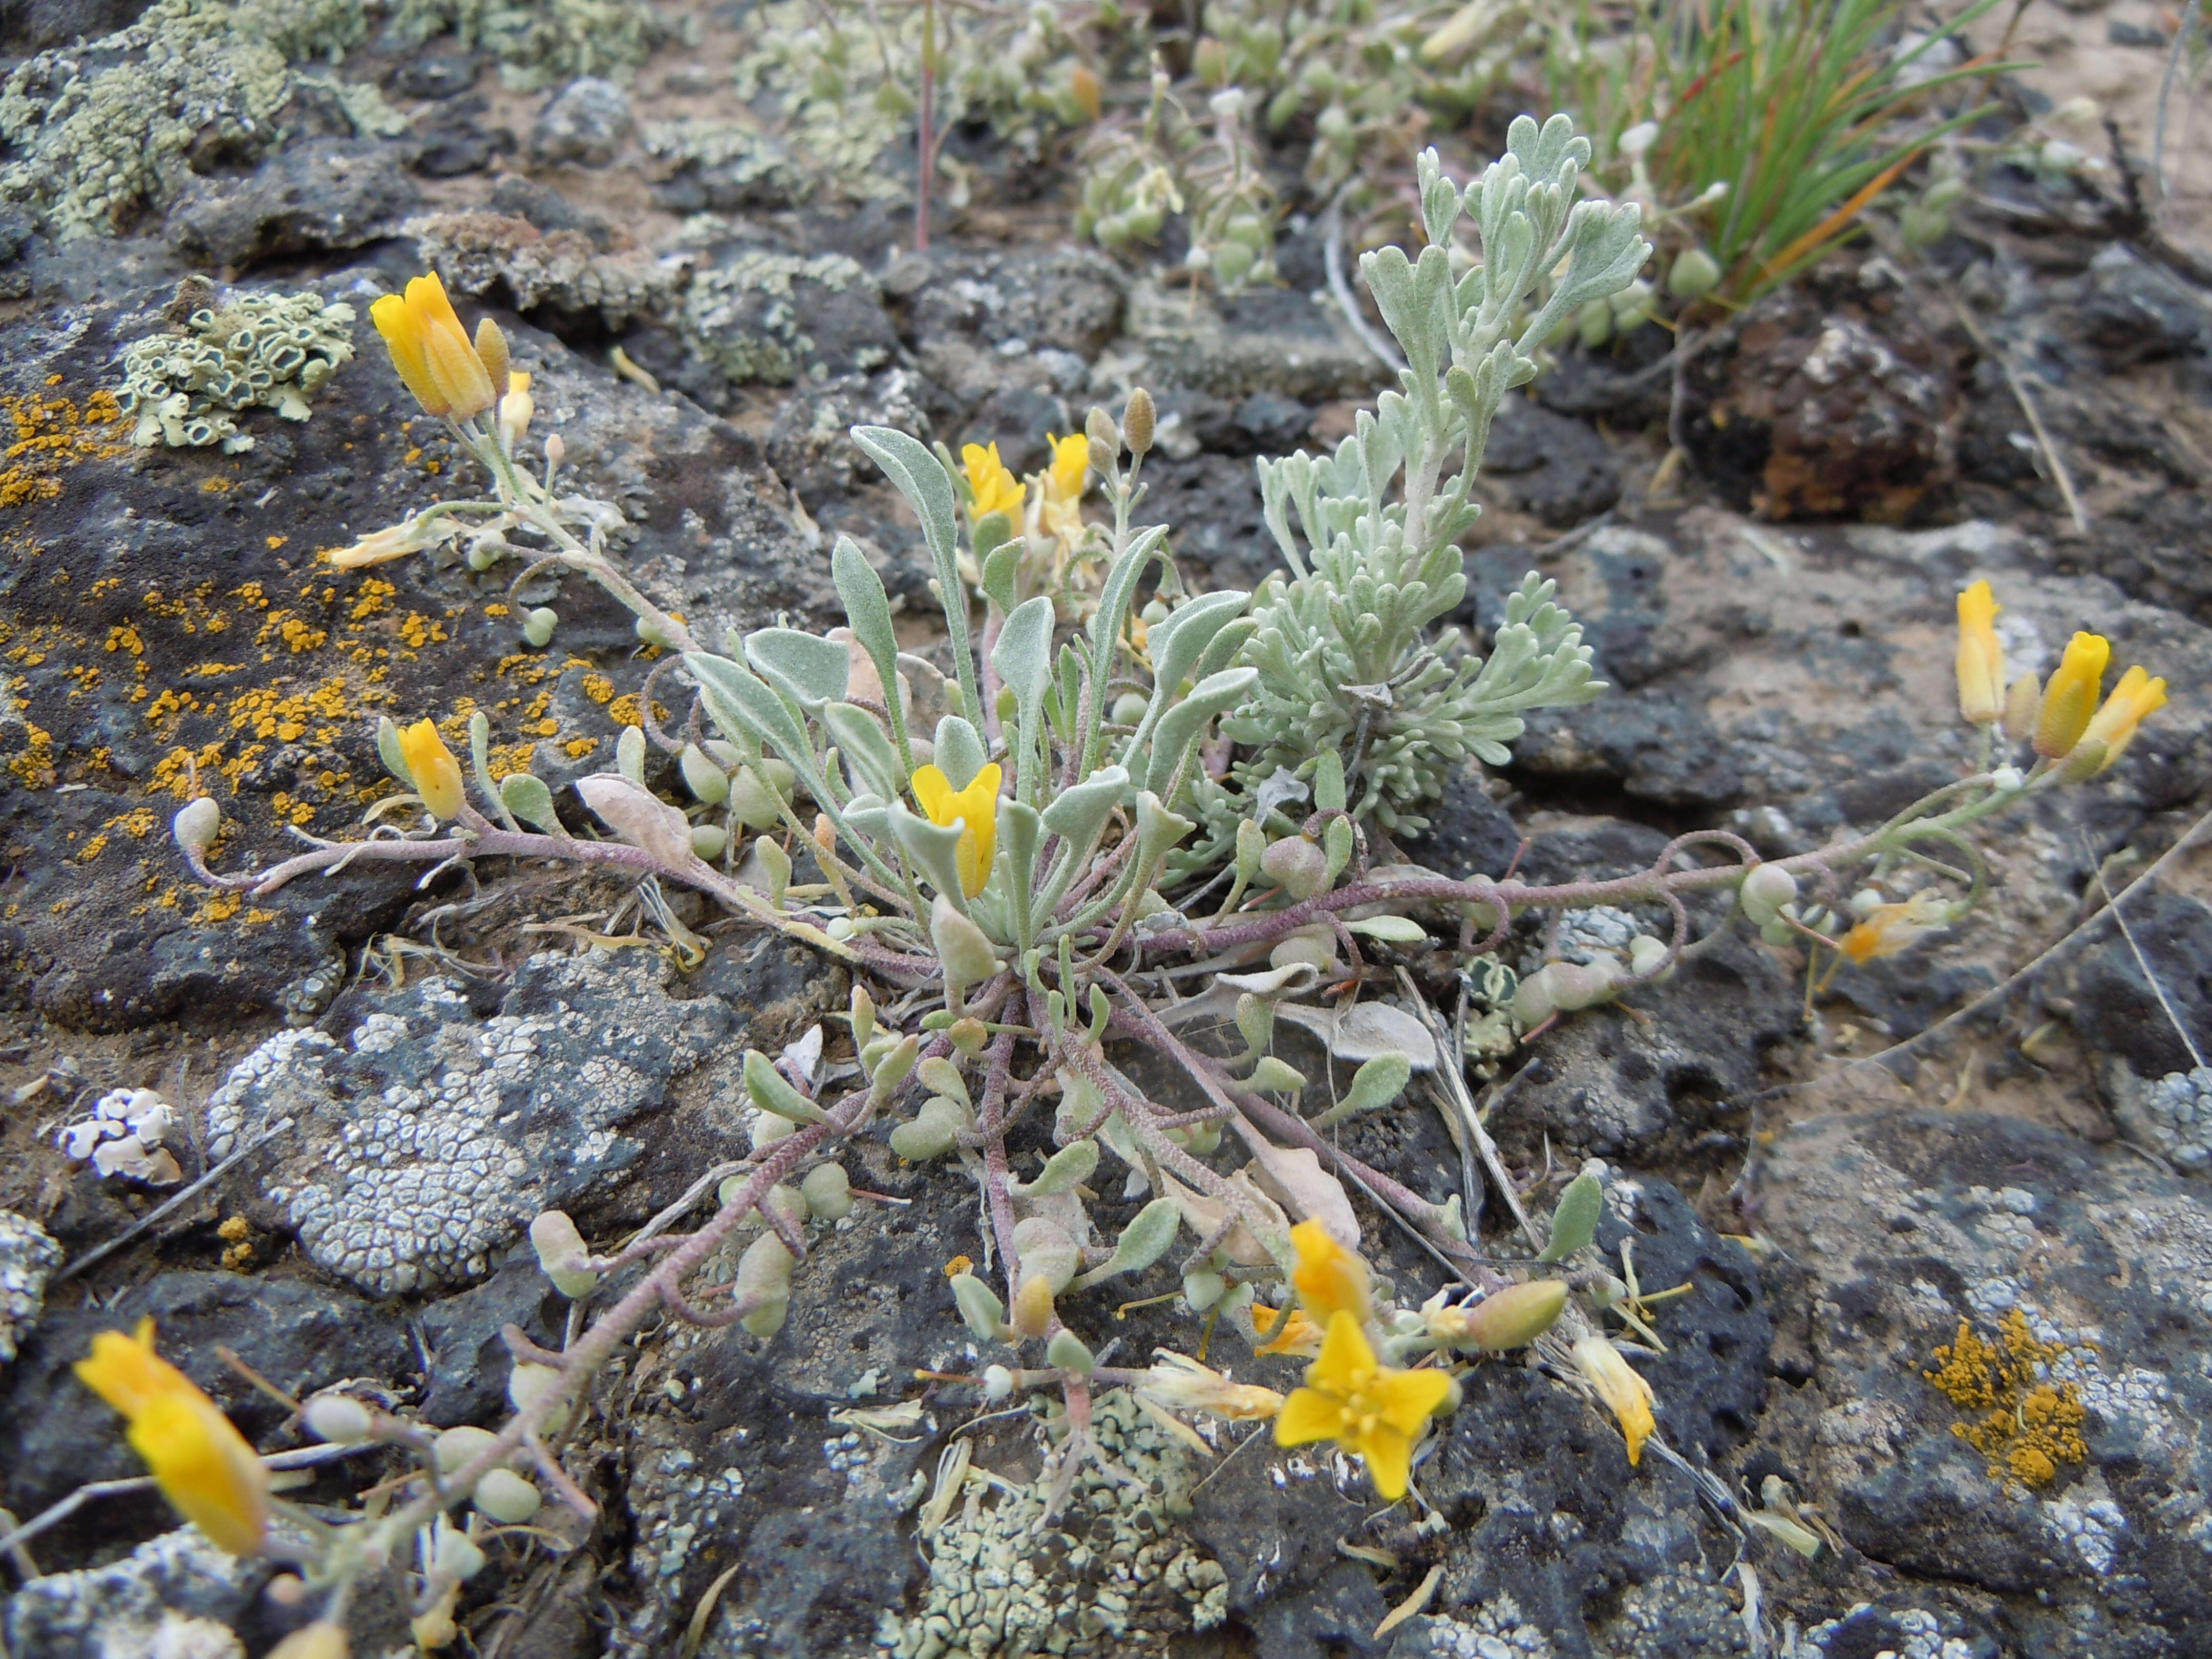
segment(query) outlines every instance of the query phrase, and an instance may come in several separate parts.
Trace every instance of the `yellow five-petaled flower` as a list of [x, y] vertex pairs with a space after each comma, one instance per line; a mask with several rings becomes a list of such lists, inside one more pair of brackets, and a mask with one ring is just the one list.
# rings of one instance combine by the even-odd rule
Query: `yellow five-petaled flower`
[[479, 328], [477, 343], [471, 344], [435, 272], [410, 280], [403, 295], [386, 295], [372, 304], [371, 317], [386, 344], [397, 373], [426, 411], [432, 416], [465, 421], [493, 408], [495, 381], [505, 380], [508, 356], [503, 337], [488, 318]]
[[921, 766], [914, 774], [910, 783], [915, 800], [933, 823], [944, 828], [959, 821], [963, 826], [956, 858], [965, 896], [972, 898], [980, 894], [989, 878], [994, 860], [999, 796], [1003, 771], [997, 763], [984, 765], [964, 789], [955, 791], [944, 770], [933, 764]]
[[154, 1321], [142, 1318], [132, 1335], [109, 1330], [94, 1337], [89, 1357], [74, 1365], [78, 1377], [127, 1419], [126, 1439], [148, 1466], [167, 1498], [218, 1547], [236, 1557], [252, 1554], [262, 1547], [270, 1509], [267, 1471], [250, 1445], [209, 1395], [154, 1351]]
[[1959, 594], [1957, 604], [1960, 630], [1956, 669], [1960, 707], [1965, 718], [1976, 725], [1992, 726], [2002, 717], [2006, 693], [2004, 654], [1993, 625], [1999, 609], [1989, 581], [1980, 580]]
[[399, 745], [416, 791], [428, 811], [441, 822], [457, 817], [465, 799], [464, 778], [456, 758], [441, 738], [433, 722], [426, 719], [399, 731]]
[[969, 444], [962, 451], [963, 468], [973, 497], [969, 509], [972, 521], [978, 522], [993, 512], [1002, 512], [1018, 526], [1023, 515], [1024, 490], [1000, 459], [995, 441], [988, 447]]
[[1285, 1447], [1329, 1438], [1363, 1459], [1378, 1492], [1387, 1500], [1397, 1501], [1407, 1489], [1413, 1448], [1429, 1418], [1443, 1407], [1454, 1391], [1450, 1378], [1437, 1370], [1401, 1370], [1381, 1364], [1355, 1316], [1346, 1310], [1331, 1316], [1319, 1357], [1307, 1368], [1306, 1385], [1291, 1393], [1276, 1419], [1276, 1443]]

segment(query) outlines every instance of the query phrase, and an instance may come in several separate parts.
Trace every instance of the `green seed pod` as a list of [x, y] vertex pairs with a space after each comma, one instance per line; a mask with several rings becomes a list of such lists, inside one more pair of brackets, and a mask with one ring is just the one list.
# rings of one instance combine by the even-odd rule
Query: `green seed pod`
[[1139, 386], [1132, 389], [1126, 402], [1122, 422], [1122, 434], [1131, 454], [1140, 457], [1151, 449], [1156, 428], [1157, 412], [1153, 398], [1147, 390]]
[[495, 540], [472, 544], [465, 556], [465, 562], [471, 571], [480, 574], [492, 568], [504, 556], [505, 548]]
[[173, 820], [173, 834], [178, 845], [188, 852], [204, 855], [216, 840], [222, 822], [219, 805], [211, 797], [201, 796], [189, 802], [176, 813]]
[[491, 1447], [498, 1438], [492, 1431], [473, 1425], [462, 1425], [440, 1431], [434, 1443], [433, 1455], [436, 1468], [441, 1475], [452, 1474]]
[[841, 1164], [831, 1163], [817, 1165], [803, 1178], [800, 1188], [810, 1214], [818, 1220], [835, 1222], [850, 1214], [854, 1207], [848, 1176]]
[[1006, 1324], [1004, 1304], [988, 1285], [972, 1273], [964, 1273], [952, 1276], [950, 1282], [961, 1316], [972, 1333], [981, 1340], [994, 1342], [1000, 1340]]
[[539, 606], [526, 612], [522, 630], [525, 641], [533, 648], [542, 649], [550, 643], [559, 621], [558, 612], [550, 607]]
[[1666, 282], [1669, 293], [1680, 300], [1691, 301], [1703, 296], [1717, 286], [1723, 272], [1715, 258], [1701, 246], [1692, 246], [1675, 256]]
[[966, 1125], [960, 1107], [942, 1097], [933, 1097], [925, 1103], [914, 1119], [892, 1129], [888, 1139], [893, 1151], [899, 1156], [915, 1163], [927, 1162], [952, 1150], [958, 1133]]
[[931, 933], [950, 992], [988, 980], [1000, 971], [1001, 964], [989, 938], [946, 896], [939, 894], [933, 905], [930, 921]]
[[1738, 890], [1739, 904], [1746, 916], [1754, 926], [1763, 927], [1777, 920], [1783, 904], [1793, 902], [1798, 896], [1798, 885], [1793, 874], [1774, 864], [1762, 863], [1747, 872]]
[[772, 1187], [760, 1202], [765, 1218], [779, 1221], [787, 1229], [796, 1231], [803, 1225], [808, 1216], [808, 1206], [800, 1190], [787, 1185], [779, 1184]]
[[1512, 1285], [1493, 1293], [1471, 1307], [1445, 1308], [1429, 1322], [1431, 1334], [1456, 1348], [1499, 1353], [1528, 1345], [1552, 1328], [1565, 1309], [1568, 1287], [1559, 1280], [1546, 1280]]
[[1256, 261], [1252, 249], [1246, 244], [1237, 241], [1224, 241], [1215, 249], [1212, 262], [1213, 276], [1218, 285], [1224, 290], [1235, 289], [1249, 276]]
[[720, 858], [727, 848], [729, 838], [727, 830], [718, 824], [703, 823], [692, 826], [690, 834], [694, 855], [703, 861], [711, 862]]
[[735, 776], [728, 781], [726, 796], [733, 817], [745, 828], [757, 832], [769, 829], [781, 821], [781, 799], [753, 766], [741, 766]]
[[1303, 902], [1321, 891], [1328, 879], [1328, 857], [1321, 847], [1301, 835], [1281, 839], [1267, 847], [1259, 861], [1261, 874], [1281, 888], [1295, 902]]
[[790, 1278], [794, 1259], [781, 1240], [770, 1231], [753, 1240], [740, 1257], [732, 1294], [741, 1302], [757, 1298], [757, 1304], [739, 1322], [749, 1333], [766, 1341], [780, 1332], [788, 1314]]
[[853, 986], [850, 1001], [850, 1025], [856, 1052], [866, 1049], [876, 1032], [876, 1010], [871, 995], [863, 985], [856, 982]]
[[1307, 1080], [1301, 1073], [1277, 1057], [1271, 1054], [1262, 1056], [1254, 1068], [1247, 1086], [1256, 1091], [1265, 1093], [1294, 1093], [1303, 1091]]
[[[556, 1367], [519, 1360], [511, 1370], [507, 1392], [511, 1404], [519, 1411], [526, 1410], [539, 1399], [561, 1389], [564, 1374]], [[566, 1407], [556, 1407], [542, 1426], [542, 1432], [556, 1433], [567, 1419]]]
[[1669, 955], [1667, 944], [1655, 937], [1639, 934], [1632, 939], [1629, 954], [1630, 972], [1639, 979], [1648, 979], [1659, 972]]
[[1133, 727], [1141, 720], [1149, 706], [1148, 699], [1138, 693], [1127, 692], [1117, 696], [1109, 711], [1109, 719], [1114, 724]]
[[1048, 1281], [1053, 1293], [1057, 1294], [1071, 1282], [1080, 1267], [1081, 1253], [1073, 1238], [1060, 1225], [1042, 1216], [1031, 1216], [1016, 1223], [1013, 1231], [1013, 1243], [1025, 1276], [1041, 1273]]
[[1273, 1005], [1253, 993], [1246, 992], [1238, 996], [1234, 1019], [1250, 1054], [1264, 1054], [1271, 1045], [1274, 1023]]
[[1064, 1328], [1053, 1336], [1045, 1351], [1048, 1364], [1088, 1377], [1091, 1373], [1096, 1363], [1091, 1350], [1073, 1332]]
[[538, 1489], [527, 1480], [509, 1469], [495, 1468], [487, 1473], [478, 1483], [471, 1499], [476, 1508], [492, 1522], [507, 1525], [518, 1525], [528, 1522], [541, 1506], [542, 1499]]
[[468, 1534], [452, 1527], [441, 1527], [433, 1554], [433, 1570], [459, 1582], [465, 1582], [482, 1571], [488, 1561], [484, 1553]]
[[1596, 1226], [1602, 1212], [1602, 1187], [1597, 1175], [1588, 1170], [1577, 1176], [1563, 1193], [1553, 1216], [1550, 1242], [1537, 1259], [1547, 1262], [1562, 1261], [1589, 1245], [1595, 1238]]
[[727, 774], [697, 745], [686, 743], [679, 756], [679, 768], [686, 786], [696, 799], [708, 805], [720, 805], [729, 799], [730, 781]]
[[1219, 1274], [1205, 1268], [1185, 1273], [1182, 1287], [1184, 1299], [1194, 1313], [1203, 1313], [1218, 1303], [1228, 1290], [1227, 1281]]
[[1265, 832], [1256, 822], [1248, 819], [1239, 821], [1237, 830], [1236, 854], [1237, 879], [1240, 884], [1248, 884], [1259, 875], [1264, 856], [1268, 846]]
[[368, 1408], [356, 1400], [342, 1394], [327, 1393], [316, 1395], [306, 1403], [304, 1416], [307, 1427], [321, 1440], [336, 1444], [356, 1444], [368, 1439], [374, 1423]]
[[921, 1047], [919, 1038], [910, 1035], [898, 1037], [871, 1067], [872, 1097], [878, 1105], [887, 1101], [913, 1071]]
[[574, 1300], [589, 1294], [597, 1285], [599, 1275], [586, 1266], [591, 1253], [572, 1218], [564, 1212], [555, 1209], [540, 1213], [532, 1222], [529, 1233], [542, 1268], [562, 1295]]
[[1611, 1000], [1628, 976], [1628, 970], [1617, 958], [1601, 955], [1589, 963], [1557, 963], [1549, 965], [1553, 976], [1552, 997], [1561, 1011], [1575, 1012]]

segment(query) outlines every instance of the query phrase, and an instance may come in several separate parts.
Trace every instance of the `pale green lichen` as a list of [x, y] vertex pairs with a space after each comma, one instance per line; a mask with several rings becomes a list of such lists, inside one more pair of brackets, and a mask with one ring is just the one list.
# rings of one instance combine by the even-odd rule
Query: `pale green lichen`
[[293, 60], [336, 58], [362, 37], [361, 8], [344, 0], [156, 0], [129, 27], [88, 45], [43, 52], [17, 65], [0, 91], [0, 136], [16, 154], [0, 172], [0, 198], [29, 204], [45, 230], [59, 240], [118, 234], [140, 211], [165, 206], [193, 176], [190, 156], [212, 153], [251, 162], [276, 148], [283, 134], [277, 119], [298, 84], [289, 66]]
[[507, 82], [520, 89], [532, 89], [583, 76], [594, 76], [626, 83], [654, 48], [678, 37], [681, 32], [651, 5], [630, 0], [398, 0], [386, 33], [394, 44], [415, 45], [450, 32], [465, 47], [483, 49], [501, 60]]
[[908, 1619], [886, 1613], [876, 1638], [878, 1648], [900, 1659], [1032, 1654], [1100, 1656], [1166, 1650], [1176, 1638], [1220, 1625], [1227, 1613], [1227, 1573], [1182, 1531], [1179, 1520], [1188, 1514], [1190, 1478], [1182, 1452], [1122, 1389], [1098, 1399], [1091, 1426], [1098, 1453], [1078, 1474], [1065, 1508], [1054, 1512], [1051, 1470], [1021, 1486], [961, 1462], [946, 1468], [961, 1489], [939, 1498], [950, 1502], [945, 1520], [920, 1541], [930, 1559], [930, 1576], [920, 1610]]
[[748, 251], [725, 264], [695, 275], [685, 295], [678, 326], [693, 349], [733, 383], [756, 381], [785, 385], [796, 379], [816, 343], [803, 331], [795, 302], [794, 284], [810, 281], [836, 293], [867, 278], [859, 264], [844, 254], [804, 256]]
[[137, 417], [132, 441], [141, 446], [199, 447], [220, 442], [228, 453], [251, 448], [254, 440], [239, 430], [234, 416], [254, 408], [270, 408], [286, 419], [305, 421], [310, 415], [309, 399], [353, 354], [350, 330], [356, 316], [351, 306], [327, 303], [313, 293], [240, 295], [218, 308], [202, 304], [191, 311], [181, 332], [164, 332], [137, 340], [124, 355], [125, 384], [117, 399], [124, 412]]

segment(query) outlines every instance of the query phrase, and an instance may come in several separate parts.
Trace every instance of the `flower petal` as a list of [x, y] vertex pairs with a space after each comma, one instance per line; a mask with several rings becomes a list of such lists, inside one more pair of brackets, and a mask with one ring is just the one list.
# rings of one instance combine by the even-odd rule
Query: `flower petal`
[[1274, 1437], [1279, 1445], [1290, 1446], [1334, 1437], [1341, 1422], [1341, 1403], [1331, 1395], [1314, 1388], [1299, 1388], [1291, 1393], [1275, 1419]]
[[226, 1416], [195, 1389], [190, 1393], [168, 1394], [148, 1403], [131, 1423], [126, 1436], [174, 1507], [227, 1553], [250, 1556], [260, 1547], [268, 1522], [268, 1482], [264, 1467]]
[[1440, 1370], [1430, 1368], [1405, 1370], [1383, 1370], [1369, 1389], [1380, 1405], [1382, 1421], [1408, 1436], [1415, 1434], [1451, 1393], [1451, 1379]]
[[939, 767], [931, 763], [916, 769], [910, 780], [909, 786], [916, 803], [931, 823], [940, 827], [946, 826], [960, 815], [948, 777]]
[[1359, 1324], [1349, 1312], [1340, 1310], [1330, 1318], [1318, 1358], [1308, 1368], [1308, 1384], [1343, 1398], [1365, 1388], [1373, 1379], [1377, 1368], [1374, 1352]]
[[1413, 1438], [1387, 1425], [1379, 1425], [1363, 1437], [1357, 1449], [1381, 1498], [1394, 1502], [1406, 1495], [1409, 1477]]

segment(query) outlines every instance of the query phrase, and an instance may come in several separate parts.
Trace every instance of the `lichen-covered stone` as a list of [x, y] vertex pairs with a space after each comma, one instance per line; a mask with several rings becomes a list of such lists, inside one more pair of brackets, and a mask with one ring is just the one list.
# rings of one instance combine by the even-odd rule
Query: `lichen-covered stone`
[[0, 1364], [15, 1358], [21, 1334], [36, 1324], [43, 1309], [45, 1287], [51, 1272], [63, 1259], [60, 1246], [35, 1222], [11, 1210], [0, 1210]]
[[523, 964], [497, 1016], [477, 1021], [463, 990], [447, 980], [427, 980], [368, 1012], [343, 1044], [317, 1030], [280, 1031], [238, 1065], [209, 1102], [210, 1153], [218, 1158], [285, 1115], [295, 1121], [264, 1189], [319, 1266], [378, 1293], [412, 1290], [482, 1275], [494, 1250], [513, 1241], [536, 1212], [564, 1206], [639, 1154], [617, 1128], [664, 1099], [669, 1080], [696, 1066], [728, 1028], [729, 1011], [717, 999], [678, 1003], [663, 991], [659, 963], [596, 954], [575, 958], [538, 956]]
[[501, 60], [507, 83], [526, 91], [582, 76], [596, 76], [626, 83], [653, 48], [675, 37], [677, 28], [652, 6], [635, 0], [400, 0], [392, 10], [386, 34], [396, 45], [417, 45], [450, 31], [465, 48], [482, 48]]
[[191, 1659], [228, 1659], [245, 1651], [229, 1625], [250, 1607], [263, 1574], [255, 1564], [228, 1556], [213, 1547], [195, 1528], [183, 1527], [141, 1544], [130, 1555], [106, 1565], [33, 1578], [9, 1598], [0, 1613], [0, 1631], [9, 1653], [52, 1659], [106, 1659], [121, 1654], [191, 1656]]
[[683, 301], [678, 329], [696, 352], [734, 384], [759, 380], [776, 384], [874, 369], [890, 361], [898, 342], [873, 283], [856, 261], [844, 254], [798, 255], [745, 247], [733, 252], [714, 266], [695, 273]]
[[428, 215], [408, 221], [403, 233], [415, 239], [419, 255], [456, 295], [501, 299], [520, 312], [544, 308], [574, 315], [595, 314], [610, 328], [620, 328], [641, 316], [660, 315], [672, 305], [683, 266], [630, 246], [601, 252], [586, 230], [568, 228], [541, 229], [526, 219], [496, 212], [471, 211]]
[[167, 314], [185, 313], [181, 330], [149, 335], [127, 348], [118, 403], [125, 413], [137, 417], [131, 440], [139, 446], [204, 447], [219, 442], [230, 453], [252, 447], [254, 438], [239, 430], [234, 416], [254, 408], [269, 408], [289, 421], [310, 418], [309, 400], [352, 356], [353, 307], [327, 302], [315, 293], [239, 295], [217, 306], [212, 286], [194, 278], [182, 286]]

